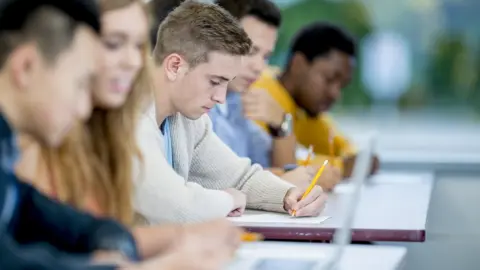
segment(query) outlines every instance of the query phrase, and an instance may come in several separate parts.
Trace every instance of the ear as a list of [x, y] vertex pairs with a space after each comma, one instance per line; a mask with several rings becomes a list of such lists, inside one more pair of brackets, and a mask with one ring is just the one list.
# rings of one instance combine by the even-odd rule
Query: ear
[[35, 45], [31, 43], [25, 44], [15, 48], [10, 57], [9, 62], [11, 69], [12, 79], [14, 84], [21, 89], [25, 89], [29, 87], [32, 83], [32, 79], [33, 73], [35, 69], [39, 63], [40, 57], [37, 49]]
[[297, 72], [304, 73], [308, 65], [308, 61], [303, 53], [299, 52], [295, 52], [293, 56], [291, 62], [291, 69], [293, 72]]
[[188, 69], [188, 65], [186, 61], [178, 54], [174, 53], [167, 56], [164, 61], [164, 69], [169, 80], [174, 81], [178, 78], [185, 74]]

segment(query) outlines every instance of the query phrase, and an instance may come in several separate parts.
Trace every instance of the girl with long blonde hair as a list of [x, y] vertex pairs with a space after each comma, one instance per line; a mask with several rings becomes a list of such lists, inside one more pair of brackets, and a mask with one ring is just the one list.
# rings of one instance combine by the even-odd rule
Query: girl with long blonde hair
[[[17, 168], [17, 174], [45, 193], [63, 202], [96, 215], [111, 217], [128, 226], [134, 226], [134, 213], [132, 205], [133, 186], [132, 179], [134, 162], [142, 162], [141, 155], [136, 143], [135, 132], [138, 117], [150, 97], [150, 91], [153, 81], [150, 75], [149, 52], [148, 17], [143, 0], [100, 0], [102, 15], [102, 47], [98, 75], [94, 82], [93, 99], [94, 109], [90, 119], [85, 123], [78, 124], [59, 148], [49, 148], [21, 135], [18, 141], [23, 154]], [[133, 231], [141, 253], [146, 258], [161, 252], [170, 251], [183, 246], [190, 246], [190, 250], [200, 251], [207, 249], [218, 251], [225, 259], [225, 250], [230, 251], [236, 247], [239, 231], [226, 221], [220, 220], [208, 223], [182, 226], [170, 225], [150, 227], [135, 227]], [[211, 263], [218, 263], [219, 255], [210, 258]]]

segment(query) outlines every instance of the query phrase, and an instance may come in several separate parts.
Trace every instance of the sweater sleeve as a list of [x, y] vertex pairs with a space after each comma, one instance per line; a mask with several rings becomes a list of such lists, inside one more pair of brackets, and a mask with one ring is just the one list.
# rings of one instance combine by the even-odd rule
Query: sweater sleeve
[[196, 133], [195, 141], [196, 145], [194, 150], [190, 172], [190, 180], [200, 183], [206, 188], [219, 189], [224, 189], [233, 187], [238, 189], [245, 193], [247, 197], [247, 207], [251, 209], [255, 209], [280, 212], [284, 212], [283, 204], [283, 200], [288, 190], [294, 186], [265, 170], [260, 166], [256, 164], [252, 165], [250, 160], [246, 158], [240, 158], [227, 146], [221, 141], [213, 131], [209, 117], [206, 115], [196, 121], [193, 128]]
[[60, 269], [67, 270], [113, 270], [118, 268], [113, 265], [89, 265], [89, 261], [87, 257], [69, 255], [65, 253], [62, 253], [46, 244], [20, 246], [6, 234], [0, 236], [0, 263], [0, 269], [21, 270], [56, 270]]
[[84, 254], [90, 253], [99, 250], [115, 250], [120, 251], [133, 260], [139, 259], [135, 241], [132, 235], [126, 228], [114, 221], [109, 219], [97, 219], [85, 213], [80, 212], [68, 206], [54, 201], [41, 194], [30, 185], [20, 182], [16, 182], [18, 202], [14, 217], [12, 219], [13, 225], [11, 229], [16, 241], [24, 245], [40, 242], [47, 242], [53, 246], [64, 251], [73, 253]]
[[135, 195], [134, 200], [135, 210], [151, 223], [179, 222], [183, 223], [188, 222], [198, 222], [221, 217], [226, 217], [233, 208], [233, 197], [224, 191], [207, 189], [196, 183], [188, 182], [174, 171], [164, 156], [162, 142], [156, 132], [160, 132], [154, 120], [144, 116], [141, 121], [138, 136], [138, 143], [143, 156], [142, 162], [138, 162], [134, 177], [135, 187]]

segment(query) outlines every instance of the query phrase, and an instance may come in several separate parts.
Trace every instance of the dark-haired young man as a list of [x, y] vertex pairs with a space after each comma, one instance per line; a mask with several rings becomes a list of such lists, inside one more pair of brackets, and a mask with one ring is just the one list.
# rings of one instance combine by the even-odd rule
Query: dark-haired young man
[[[316, 22], [303, 28], [293, 40], [289, 59], [285, 70], [280, 74], [271, 70], [267, 72], [253, 85], [253, 89], [266, 89], [270, 94], [286, 112], [291, 114], [293, 118], [294, 133], [299, 143], [305, 147], [313, 145], [317, 161], [322, 162], [326, 159], [332, 159], [335, 166], [342, 170], [345, 177], [350, 176], [352, 171], [355, 158], [355, 150], [352, 144], [342, 135], [337, 131], [326, 113], [341, 96], [341, 90], [349, 84], [355, 67], [356, 49], [355, 41], [343, 30], [337, 26], [326, 23]], [[258, 118], [260, 124], [265, 130], [269, 130], [267, 121]], [[372, 174], [378, 169], [378, 159], [374, 156]], [[290, 151], [295, 152], [294, 147]]]
[[137, 252], [133, 238], [127, 230], [113, 221], [95, 219], [51, 200], [38, 193], [34, 188], [21, 182], [15, 177], [13, 169], [17, 151], [14, 132], [25, 132], [50, 145], [59, 145], [71, 124], [90, 115], [90, 82], [95, 71], [95, 64], [100, 29], [99, 12], [94, 0], [12, 0], [0, 2], [0, 265], [0, 269], [22, 270], [27, 269], [43, 270], [74, 269], [114, 269], [114, 266], [89, 266], [91, 254], [96, 251], [117, 251], [130, 258], [137, 258]]
[[[274, 49], [277, 38], [278, 29], [281, 23], [281, 16], [279, 8], [269, 0], [252, 0], [248, 1], [218, 0], [218, 4], [239, 18], [241, 24], [253, 43], [252, 51], [249, 56], [244, 59], [243, 66], [239, 75], [229, 84], [227, 98], [225, 104], [219, 104], [209, 114], [212, 120], [214, 130], [217, 134], [238, 156], [250, 158], [253, 162], [271, 170], [284, 179], [296, 185], [308, 184], [316, 172], [317, 167], [299, 167], [292, 171], [285, 173], [282, 168], [287, 164], [295, 163], [295, 155], [294, 151], [296, 140], [289, 127], [291, 118], [266, 91], [246, 91], [260, 76], [267, 66], [267, 62]], [[252, 120], [266, 121], [269, 128], [270, 134], [259, 127]], [[332, 173], [331, 167], [328, 167], [321, 179], [335, 177]], [[282, 131], [282, 126], [288, 127]]]

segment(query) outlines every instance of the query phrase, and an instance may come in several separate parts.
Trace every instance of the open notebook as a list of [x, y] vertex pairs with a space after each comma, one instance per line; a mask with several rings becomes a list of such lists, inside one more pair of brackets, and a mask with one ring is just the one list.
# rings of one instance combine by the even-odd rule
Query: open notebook
[[319, 224], [330, 218], [329, 216], [307, 217], [292, 217], [291, 215], [284, 213], [263, 213], [259, 214], [255, 214], [247, 215], [239, 217], [233, 217], [228, 219], [237, 223], [248, 222], [252, 222], [266, 224], [270, 223], [279, 224], [308, 224], [310, 225]]
[[[350, 245], [351, 239], [351, 229], [353, 222], [357, 203], [360, 199], [362, 187], [370, 171], [372, 154], [376, 136], [372, 135], [367, 138], [357, 157], [353, 173], [351, 180], [353, 184], [353, 190], [348, 197], [347, 206], [344, 212], [339, 214], [341, 221], [341, 227], [335, 231], [333, 243], [335, 246], [331, 253], [328, 257], [308, 258], [288, 258], [280, 256], [271, 256], [263, 258], [259, 257], [254, 258], [242, 257], [237, 258], [227, 269], [230, 270], [289, 270], [293, 269], [300, 270], [333, 270], [338, 268], [338, 264], [344, 252], [346, 246]], [[306, 218], [297, 218], [296, 221], [288, 217], [277, 214], [264, 214], [263, 220], [269, 222], [279, 222], [283, 223], [290, 222], [296, 222], [304, 224], [307, 222], [323, 222], [327, 217]], [[262, 222], [253, 215], [252, 216], [256, 222]], [[248, 219], [248, 216], [243, 219]]]

